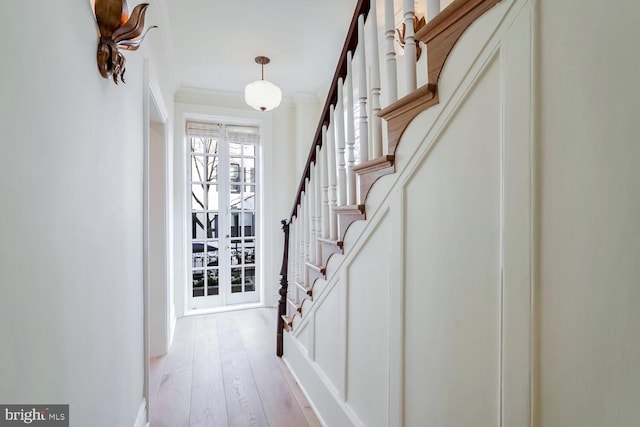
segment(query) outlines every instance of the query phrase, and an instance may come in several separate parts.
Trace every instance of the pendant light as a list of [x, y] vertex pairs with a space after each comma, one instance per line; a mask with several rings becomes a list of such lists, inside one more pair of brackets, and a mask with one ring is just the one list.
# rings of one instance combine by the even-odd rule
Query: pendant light
[[263, 56], [259, 56], [255, 58], [255, 62], [261, 65], [262, 69], [262, 80], [257, 80], [247, 85], [245, 89], [245, 102], [250, 106], [257, 110], [264, 111], [269, 111], [279, 106], [282, 98], [281, 89], [269, 81], [264, 80], [264, 65], [270, 63], [270, 58]]

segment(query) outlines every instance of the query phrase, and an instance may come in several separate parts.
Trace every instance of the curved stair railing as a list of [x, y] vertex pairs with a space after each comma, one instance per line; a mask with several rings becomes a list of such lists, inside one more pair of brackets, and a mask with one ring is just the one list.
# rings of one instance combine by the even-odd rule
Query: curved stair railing
[[[429, 22], [415, 15], [413, 0], [404, 0], [402, 11], [395, 10], [393, 0], [359, 0], [356, 6], [299, 185], [289, 218], [282, 221], [285, 240], [280, 282], [277, 330], [277, 355], [282, 357], [284, 330], [293, 330], [296, 318], [303, 318], [314, 297], [314, 283], [319, 278], [326, 278], [326, 265], [331, 255], [345, 252], [343, 239], [347, 229], [354, 221], [366, 219], [365, 202], [370, 189], [378, 178], [395, 172], [395, 153], [402, 135], [409, 124], [419, 113], [438, 103], [438, 80], [447, 57], [466, 28], [501, 0], [455, 0], [440, 13], [439, 0], [425, 0]], [[419, 61], [421, 51], [426, 49], [426, 67], [425, 84], [417, 87], [418, 75], [424, 72], [424, 61]], [[378, 12], [384, 10], [384, 27], [378, 28]], [[401, 43], [405, 53], [397, 60], [396, 49]], [[387, 134], [383, 136], [381, 119], [387, 121]], [[379, 54], [379, 38], [384, 40], [383, 56]], [[382, 64], [385, 71], [384, 85], [381, 81]], [[397, 92], [405, 92], [398, 100]], [[401, 22], [396, 22], [396, 16], [401, 16]], [[383, 97], [387, 106], [381, 107]]]

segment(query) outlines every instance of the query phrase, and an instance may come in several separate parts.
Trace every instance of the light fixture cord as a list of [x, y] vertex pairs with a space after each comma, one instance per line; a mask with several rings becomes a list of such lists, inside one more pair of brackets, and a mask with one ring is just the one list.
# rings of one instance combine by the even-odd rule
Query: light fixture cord
[[261, 64], [262, 74], [262, 80], [264, 80], [264, 63]]

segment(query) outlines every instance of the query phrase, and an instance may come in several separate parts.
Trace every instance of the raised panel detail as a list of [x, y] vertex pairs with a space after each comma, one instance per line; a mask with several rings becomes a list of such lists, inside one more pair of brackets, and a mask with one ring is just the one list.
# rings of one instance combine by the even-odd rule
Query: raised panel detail
[[343, 327], [344, 321], [341, 317], [340, 308], [340, 296], [339, 287], [334, 287], [326, 297], [315, 313], [316, 319], [315, 349], [316, 353], [316, 362], [322, 370], [337, 391], [341, 388], [344, 380], [341, 366], [341, 362], [344, 356], [344, 347], [341, 343], [340, 338], [340, 331]]
[[390, 230], [389, 217], [387, 214], [380, 222], [369, 239], [363, 246], [347, 270], [348, 284], [348, 298], [347, 339], [348, 347], [347, 370], [347, 401], [364, 425], [372, 427], [386, 425], [388, 413], [389, 319], [389, 305], [390, 263], [391, 255], [389, 243], [390, 239]]
[[406, 282], [405, 307], [406, 346], [405, 351], [405, 420], [407, 425], [448, 425], [461, 427], [498, 426], [500, 409], [501, 301], [500, 243], [501, 239], [501, 191], [500, 78], [498, 61], [493, 60], [463, 103], [454, 119], [405, 186], [406, 237], [404, 249]]

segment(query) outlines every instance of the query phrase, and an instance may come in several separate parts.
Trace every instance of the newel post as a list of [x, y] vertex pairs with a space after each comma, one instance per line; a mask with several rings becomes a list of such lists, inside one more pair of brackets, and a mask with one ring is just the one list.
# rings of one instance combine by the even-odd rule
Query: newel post
[[280, 286], [279, 293], [280, 297], [278, 305], [277, 332], [276, 352], [278, 357], [282, 357], [283, 353], [283, 339], [284, 321], [283, 316], [286, 315], [286, 307], [288, 288], [288, 280], [287, 276], [288, 264], [289, 238], [289, 223], [286, 219], [281, 221], [282, 227], [284, 234], [284, 248], [282, 265], [280, 272]]

